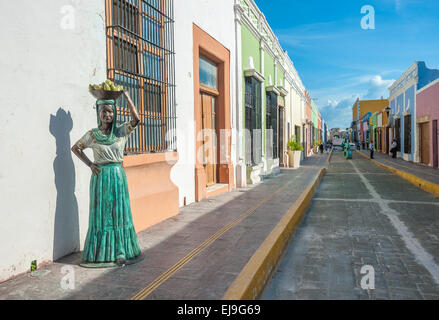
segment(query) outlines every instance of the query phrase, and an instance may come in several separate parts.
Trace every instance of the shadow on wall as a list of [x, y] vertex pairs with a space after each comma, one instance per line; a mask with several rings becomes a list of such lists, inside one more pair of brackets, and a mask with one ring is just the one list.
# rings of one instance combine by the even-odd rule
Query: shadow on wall
[[56, 157], [53, 163], [53, 167], [55, 176], [55, 184], [57, 191], [56, 210], [55, 214], [54, 229], [53, 260], [55, 260], [80, 249], [79, 225], [78, 206], [75, 194], [75, 169], [72, 157], [70, 136], [70, 132], [73, 127], [73, 122], [70, 111], [68, 113], [60, 107], [55, 116], [50, 115], [50, 133], [55, 137], [56, 143]]

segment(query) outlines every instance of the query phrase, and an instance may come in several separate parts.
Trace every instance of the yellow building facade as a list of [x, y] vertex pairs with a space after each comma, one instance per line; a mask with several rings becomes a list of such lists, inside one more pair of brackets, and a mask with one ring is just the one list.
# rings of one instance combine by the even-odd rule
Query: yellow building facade
[[352, 108], [353, 120], [353, 121], [357, 121], [362, 119], [366, 114], [370, 112], [371, 114], [382, 111], [385, 108], [389, 106], [389, 102], [388, 99], [368, 100], [359, 100], [359, 98], [358, 97]]

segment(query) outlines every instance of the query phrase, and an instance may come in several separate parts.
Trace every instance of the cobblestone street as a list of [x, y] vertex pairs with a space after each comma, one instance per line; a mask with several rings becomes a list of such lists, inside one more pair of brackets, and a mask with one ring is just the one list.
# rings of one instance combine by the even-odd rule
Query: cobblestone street
[[[437, 216], [439, 212], [439, 199], [355, 153], [350, 161], [345, 160], [341, 152], [334, 152], [327, 172], [315, 195], [308, 211], [289, 246], [279, 267], [264, 294], [263, 299], [439, 299], [439, 224]], [[373, 266], [375, 273], [375, 289], [364, 290], [360, 287], [361, 280], [365, 275], [360, 273], [361, 268], [366, 265]]]

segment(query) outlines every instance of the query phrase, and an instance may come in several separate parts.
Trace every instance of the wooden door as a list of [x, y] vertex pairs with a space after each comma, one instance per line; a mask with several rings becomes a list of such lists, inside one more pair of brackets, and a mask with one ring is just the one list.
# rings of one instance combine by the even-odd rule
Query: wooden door
[[377, 134], [376, 141], [377, 145], [376, 147], [378, 151], [382, 151], [381, 148], [381, 130], [379, 127], [376, 132]]
[[394, 138], [396, 139], [397, 143], [397, 152], [401, 152], [401, 118], [397, 119], [396, 118], [395, 123]]
[[438, 126], [438, 122], [439, 121], [435, 120], [433, 122], [432, 134], [433, 146], [433, 166], [437, 168], [438, 166]]
[[388, 127], [386, 128], [385, 143], [385, 153], [388, 154], [389, 154], [389, 150], [390, 138], [391, 140], [390, 135], [390, 128]]
[[209, 187], [217, 183], [217, 153], [216, 124], [215, 126], [216, 118], [216, 112], [215, 107], [216, 103], [216, 98], [210, 95], [202, 93], [201, 95], [202, 103], [202, 119], [203, 141], [203, 163], [207, 179], [206, 185]]
[[426, 123], [422, 123], [420, 124], [421, 132], [420, 139], [421, 137], [421, 144], [420, 142], [421, 150], [421, 163], [428, 165], [429, 164], [430, 156], [429, 149], [430, 141], [429, 128], [430, 126], [428, 122]]
[[385, 136], [385, 128], [381, 128], [380, 131], [380, 150], [383, 154], [385, 151], [385, 142], [384, 144]]

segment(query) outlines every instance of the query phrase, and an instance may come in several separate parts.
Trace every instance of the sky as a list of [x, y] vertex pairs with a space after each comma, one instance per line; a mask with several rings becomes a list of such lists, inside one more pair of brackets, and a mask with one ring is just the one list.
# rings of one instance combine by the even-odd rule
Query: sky
[[[283, 49], [287, 51], [296, 68], [303, 83], [318, 107], [329, 128], [339, 127], [343, 129], [349, 127], [352, 121], [352, 106], [357, 98], [364, 99], [373, 99], [388, 98], [389, 94], [388, 87], [396, 80], [416, 61], [425, 61], [428, 68], [439, 69], [439, 0], [302, 0], [255, 0], [278, 39]], [[374, 29], [363, 29], [362, 22], [371, 26], [370, 10], [361, 12], [364, 5], [370, 5], [374, 11]]]

